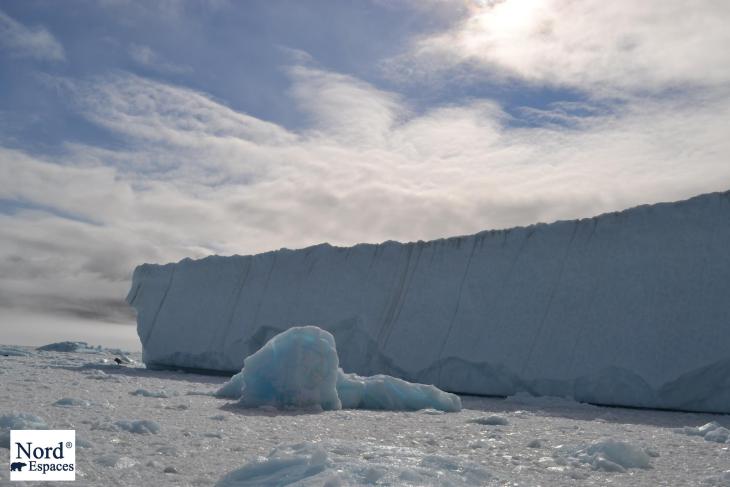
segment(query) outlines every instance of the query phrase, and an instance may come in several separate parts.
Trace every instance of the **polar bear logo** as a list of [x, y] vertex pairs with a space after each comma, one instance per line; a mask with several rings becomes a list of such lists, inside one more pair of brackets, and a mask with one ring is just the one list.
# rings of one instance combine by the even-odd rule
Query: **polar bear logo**
[[11, 471], [22, 471], [23, 466], [24, 467], [28, 465], [27, 464], [22, 462], [15, 462], [10, 465], [11, 469]]

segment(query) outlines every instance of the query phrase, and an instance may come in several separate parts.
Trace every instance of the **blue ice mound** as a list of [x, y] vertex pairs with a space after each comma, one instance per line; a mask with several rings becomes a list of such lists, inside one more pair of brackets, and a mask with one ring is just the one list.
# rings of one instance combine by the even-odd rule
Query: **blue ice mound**
[[461, 399], [456, 395], [444, 392], [432, 385], [411, 383], [391, 376], [383, 375], [377, 375], [370, 377], [364, 377], [353, 374], [346, 374], [340, 369], [338, 374], [337, 391], [344, 408], [353, 409], [406, 410], [434, 409], [449, 412], [457, 412], [461, 410]]
[[102, 351], [102, 347], [98, 345], [94, 346], [90, 345], [86, 342], [80, 341], [64, 341], [60, 342], [56, 342], [35, 348], [39, 351], [78, 353], [98, 353]]
[[332, 410], [341, 409], [341, 403], [336, 390], [337, 374], [339, 363], [333, 335], [313, 326], [292, 328], [274, 337], [258, 351], [245, 359], [243, 371], [236, 376], [235, 381], [241, 384], [239, 404], [245, 407], [273, 406], [279, 408], [288, 407], [303, 408], [320, 407], [324, 410]]
[[413, 383], [385, 375], [366, 377], [344, 373], [340, 367], [334, 338], [330, 333], [315, 326], [293, 327], [272, 338], [259, 350], [245, 359], [242, 371], [234, 376], [216, 392], [216, 396], [239, 399], [239, 404], [245, 407], [273, 406], [279, 408], [320, 408], [324, 410], [335, 410], [345, 408], [396, 410], [416, 410], [429, 408], [452, 412], [461, 410], [461, 402], [458, 396], [444, 392], [433, 386]]

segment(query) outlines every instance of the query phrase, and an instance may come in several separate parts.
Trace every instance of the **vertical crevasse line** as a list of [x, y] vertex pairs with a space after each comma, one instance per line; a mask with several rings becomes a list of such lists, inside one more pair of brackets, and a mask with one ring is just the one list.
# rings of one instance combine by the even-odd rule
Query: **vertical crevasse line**
[[383, 350], [385, 337], [388, 333], [388, 329], [392, 324], [393, 319], [404, 289], [405, 283], [407, 277], [413, 251], [413, 244], [403, 244], [401, 253], [405, 252], [406, 256], [403, 260], [404, 264], [400, 275], [397, 279], [397, 285], [391, 292], [390, 300], [386, 308], [382, 322], [376, 341], [380, 350]]
[[231, 303], [230, 310], [227, 320], [227, 324], [225, 328], [225, 332], [222, 334], [223, 338], [230, 336], [234, 318], [245, 286], [251, 269], [253, 259], [250, 257], [243, 257], [247, 260], [239, 278], [237, 289]]
[[561, 262], [557, 277], [551, 289], [546, 306], [539, 323], [538, 328], [531, 342], [529, 350], [522, 367], [522, 375], [524, 375], [531, 360], [537, 343], [541, 335], [554, 298], [557, 292], [561, 282], [568, 257], [578, 229], [579, 221], [575, 221], [573, 225], [573, 229]]
[[409, 254], [404, 283], [399, 293], [398, 301], [396, 305], [396, 310], [391, 322], [391, 326], [387, 329], [382, 345], [382, 349], [385, 349], [393, 330], [395, 323], [397, 323], [403, 306], [406, 300], [417, 268], [423, 251], [424, 246], [421, 244], [414, 244], [416, 247], [416, 257], [413, 265], [411, 265], [412, 255]]
[[149, 327], [146, 331], [145, 336], [140, 338], [144, 347], [145, 347], [149, 339], [156, 324], [161, 310], [165, 302], [172, 285], [173, 280], [175, 273], [177, 267], [173, 266], [170, 275], [169, 280], [159, 304], [154, 315], [154, 317]]
[[265, 299], [267, 295], [271, 278], [276, 262], [277, 254], [273, 254], [272, 258], [272, 262], [267, 274], [263, 288], [262, 296], [260, 300], [258, 301], [257, 306], [252, 322], [253, 327], [258, 327], [258, 317], [261, 309], [262, 303]]
[[473, 244], [469, 255], [460, 281], [455, 308], [449, 323], [446, 335], [441, 345], [435, 362], [440, 364], [438, 375], [438, 381], [440, 384], [442, 369], [444, 363], [443, 358], [444, 351], [449, 340], [457, 317], [462, 298], [463, 287], [470, 268], [471, 262], [476, 249], [478, 238], [473, 236]]
[[[578, 345], [582, 339], [587, 325], [585, 320], [577, 332], [571, 349], [570, 358], [567, 369], [568, 373], [572, 371], [574, 367], [576, 353], [578, 348]], [[588, 301], [586, 302], [587, 309], [592, 309], [599, 287], [599, 281], [596, 279], [591, 289]], [[591, 231], [588, 237], [585, 245], [586, 249], [589, 249], [598, 225], [598, 219], [593, 217]]]

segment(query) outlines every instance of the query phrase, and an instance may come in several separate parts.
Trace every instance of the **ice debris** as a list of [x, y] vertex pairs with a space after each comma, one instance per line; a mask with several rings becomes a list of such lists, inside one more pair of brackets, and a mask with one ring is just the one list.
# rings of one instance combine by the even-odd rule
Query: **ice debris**
[[318, 485], [324, 485], [328, 479], [324, 478], [327, 474], [328, 460], [327, 453], [320, 448], [309, 444], [300, 444], [286, 449], [283, 451], [273, 450], [265, 460], [252, 462], [226, 475], [217, 483], [215, 487], [241, 487], [265, 485], [288, 485], [308, 479], [312, 485], [316, 485], [310, 481], [321, 478], [322, 482]]
[[372, 445], [366, 447], [350, 444], [304, 443], [277, 447], [265, 458], [255, 460], [229, 473], [219, 480], [216, 487], [241, 487], [267, 485], [335, 486], [364, 485], [410, 485], [414, 486], [447, 485], [457, 487], [484, 485], [495, 480], [494, 476], [481, 465], [467, 461], [459, 456], [437, 455], [423, 455], [417, 451]]
[[99, 352], [102, 350], [101, 346], [94, 347], [85, 342], [79, 341], [65, 341], [61, 342], [57, 342], [38, 347], [36, 350], [41, 351], [66, 352]]
[[10, 442], [10, 430], [41, 429], [48, 429], [48, 426], [44, 419], [33, 414], [25, 413], [12, 413], [0, 416], [0, 448], [9, 448]]
[[293, 327], [272, 338], [258, 351], [245, 359], [242, 371], [234, 376], [215, 393], [219, 397], [238, 398], [241, 405], [245, 407], [273, 406], [277, 408], [319, 408], [326, 410], [349, 408], [398, 410], [416, 410], [428, 408], [451, 412], [461, 410], [461, 402], [458, 396], [444, 392], [431, 385], [416, 384], [385, 375], [366, 377], [345, 373], [340, 369], [334, 338], [330, 333], [314, 326]]
[[504, 426], [509, 425], [509, 421], [505, 418], [501, 416], [495, 415], [489, 415], [491, 416], [479, 417], [475, 418], [468, 421], [469, 423], [473, 423], [483, 425]]
[[632, 468], [650, 468], [650, 455], [642, 448], [627, 442], [611, 439], [602, 439], [577, 450], [571, 455], [580, 461], [589, 464], [596, 470], [603, 470], [609, 472], [623, 472], [627, 469]]
[[730, 436], [730, 430], [724, 427], [720, 424], [714, 421], [713, 421], [698, 427], [689, 427], [677, 428], [677, 432], [691, 436], [702, 436], [707, 441], [719, 443], [727, 443]]
[[123, 469], [127, 468], [132, 467], [137, 464], [137, 461], [132, 458], [112, 453], [110, 454], [102, 455], [95, 458], [95, 462], [100, 465], [111, 468], [118, 469]]
[[27, 356], [31, 355], [31, 353], [23, 348], [12, 346], [0, 345], [0, 356], [14, 356], [18, 357]]
[[168, 398], [178, 395], [174, 391], [173, 393], [169, 393], [163, 390], [159, 391], [152, 391], [140, 388], [134, 391], [130, 392], [131, 395], [138, 396], [157, 398]]
[[461, 402], [458, 396], [442, 391], [434, 386], [430, 385], [411, 383], [401, 379], [385, 375], [377, 375], [369, 377], [364, 377], [353, 374], [346, 374], [339, 368], [336, 387], [343, 408], [354, 409], [399, 410], [416, 410], [425, 409], [449, 412], [456, 412], [461, 410]]
[[90, 401], [74, 398], [67, 397], [58, 400], [53, 403], [54, 406], [63, 407], [87, 407], [91, 404]]
[[114, 425], [120, 429], [131, 433], [140, 434], [157, 434], [160, 430], [159, 424], [151, 420], [121, 420], [115, 422]]
[[715, 476], [706, 477], [703, 482], [703, 484], [713, 487], [730, 487], [730, 470], [726, 470], [720, 474]]

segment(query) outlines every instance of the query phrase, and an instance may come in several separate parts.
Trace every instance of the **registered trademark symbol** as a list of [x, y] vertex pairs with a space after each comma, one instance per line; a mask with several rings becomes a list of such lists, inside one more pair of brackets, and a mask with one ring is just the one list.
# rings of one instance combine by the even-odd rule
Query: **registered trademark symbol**
[[66, 442], [66, 446], [67, 448], [71, 448], [72, 447], [72, 443], [70, 442]]

